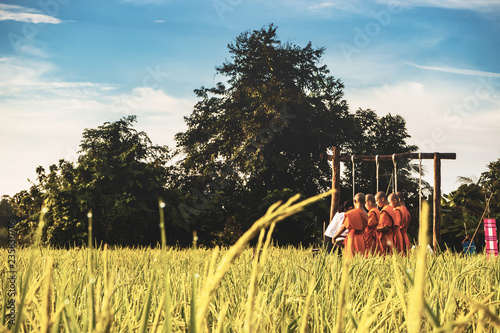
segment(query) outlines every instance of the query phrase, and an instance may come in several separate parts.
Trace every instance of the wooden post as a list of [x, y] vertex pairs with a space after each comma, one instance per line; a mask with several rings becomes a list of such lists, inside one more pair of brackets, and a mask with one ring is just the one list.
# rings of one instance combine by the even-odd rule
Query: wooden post
[[434, 193], [433, 216], [433, 248], [435, 252], [438, 248], [438, 246], [441, 239], [440, 234], [441, 236], [441, 161], [439, 153], [434, 153]]
[[340, 147], [333, 147], [332, 152], [332, 188], [334, 191], [332, 194], [331, 204], [330, 217], [330, 222], [337, 211], [339, 206], [340, 200]]

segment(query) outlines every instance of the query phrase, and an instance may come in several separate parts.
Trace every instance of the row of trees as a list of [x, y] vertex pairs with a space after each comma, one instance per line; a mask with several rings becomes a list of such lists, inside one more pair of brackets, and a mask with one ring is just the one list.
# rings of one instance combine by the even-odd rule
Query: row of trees
[[[171, 244], [188, 245], [191, 241], [191, 231], [197, 230], [200, 243], [207, 245], [232, 243], [273, 203], [299, 192], [307, 197], [329, 189], [331, 185], [331, 168], [318, 157], [332, 146], [340, 146], [345, 153], [360, 154], [387, 154], [416, 151], [417, 147], [405, 143], [409, 137], [404, 119], [397, 115], [378, 116], [373, 110], [361, 110], [351, 113], [343, 94], [343, 83], [331, 75], [327, 67], [321, 64], [324, 48], [314, 48], [310, 43], [304, 47], [279, 41], [275, 25], [258, 30], [245, 32], [228, 45], [230, 58], [215, 70], [224, 79], [214, 87], [194, 90], [199, 99], [190, 117], [184, 117], [189, 129], [175, 136], [177, 146], [175, 150], [152, 144], [147, 135], [134, 129], [135, 116], [131, 116], [84, 131], [77, 163], [61, 160], [47, 169], [37, 168], [37, 179], [29, 190], [18, 193], [9, 201], [19, 219], [18, 229], [21, 239], [28, 242], [39, 220], [42, 204], [47, 208], [43, 236], [46, 243], [54, 245], [82, 244], [86, 238], [87, 214], [91, 209], [94, 222], [94, 235], [98, 240], [112, 244], [153, 244], [159, 241], [158, 214], [158, 197], [166, 203], [167, 241]], [[278, 226], [274, 236], [279, 244], [310, 244], [322, 240], [322, 223], [328, 221], [330, 203], [326, 200], [312, 206]], [[416, 207], [417, 188], [411, 164], [406, 162], [399, 165], [398, 185], [410, 198], [409, 205]], [[356, 188], [361, 191], [375, 193], [375, 166], [367, 164], [356, 168]], [[392, 167], [382, 165], [380, 188], [388, 188]], [[344, 183], [343, 201], [350, 197], [350, 180]]]

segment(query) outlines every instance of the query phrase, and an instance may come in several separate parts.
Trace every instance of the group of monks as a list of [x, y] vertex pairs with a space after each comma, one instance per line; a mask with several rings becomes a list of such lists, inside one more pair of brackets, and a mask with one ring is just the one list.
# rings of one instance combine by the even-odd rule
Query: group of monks
[[345, 255], [351, 258], [357, 253], [363, 255], [383, 255], [395, 252], [405, 255], [411, 247], [407, 232], [410, 222], [411, 217], [409, 212], [405, 205], [401, 192], [392, 193], [387, 197], [385, 192], [380, 191], [376, 195], [359, 193], [355, 195], [353, 202], [355, 208], [346, 212], [342, 226], [332, 238], [334, 245], [337, 239], [346, 229], [348, 232], [344, 243]]

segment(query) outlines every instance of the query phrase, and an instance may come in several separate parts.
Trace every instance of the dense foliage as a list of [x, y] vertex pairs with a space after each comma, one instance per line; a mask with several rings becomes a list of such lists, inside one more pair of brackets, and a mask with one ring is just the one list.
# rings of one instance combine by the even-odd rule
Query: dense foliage
[[[8, 200], [2, 199], [0, 216], [4, 225], [9, 214], [16, 214], [21, 242], [30, 243], [43, 204], [47, 210], [44, 220], [43, 241], [49, 244], [65, 246], [82, 243], [86, 239], [88, 212], [92, 212], [95, 240], [113, 244], [155, 244], [158, 240], [158, 197], [165, 201], [168, 244], [190, 245], [192, 232], [197, 232], [199, 245], [230, 245], [277, 200], [286, 200], [297, 192], [308, 198], [331, 187], [331, 166], [319, 157], [333, 146], [340, 146], [343, 154], [363, 155], [382, 155], [416, 151], [417, 147], [407, 143], [409, 136], [405, 120], [398, 115], [379, 116], [375, 111], [368, 109], [350, 113], [343, 94], [344, 84], [331, 75], [328, 68], [322, 64], [323, 48], [316, 48], [310, 43], [303, 47], [281, 41], [273, 24], [258, 30], [244, 32], [228, 45], [230, 58], [216, 68], [216, 73], [222, 80], [213, 87], [194, 90], [199, 99], [190, 116], [186, 117], [187, 131], [176, 134], [177, 148], [173, 153], [165, 146], [153, 145], [146, 133], [134, 129], [135, 116], [131, 116], [84, 131], [78, 162], [61, 161], [46, 168], [37, 167], [37, 178], [30, 189], [21, 191]], [[496, 216], [499, 199], [498, 166], [496, 161], [477, 185], [470, 184], [452, 193], [443, 207], [444, 232], [461, 232], [464, 219], [472, 226], [484, 209], [489, 193], [494, 193], [490, 205], [491, 216]], [[329, 200], [324, 199], [292, 217], [289, 224], [276, 227], [273, 236], [278, 244], [319, 244], [322, 240], [322, 227], [329, 219]], [[408, 160], [397, 160], [398, 190], [404, 192], [413, 219], [409, 234], [415, 238], [418, 224], [418, 165]], [[376, 193], [376, 163], [356, 163], [355, 174], [356, 192]], [[393, 163], [380, 163], [379, 190], [390, 190], [394, 184]], [[344, 201], [352, 194], [351, 164], [346, 162], [341, 194]], [[424, 194], [432, 193], [429, 184], [424, 183]]]
[[449, 194], [443, 196], [442, 204], [443, 222], [443, 240], [448, 246], [459, 250], [463, 241], [470, 239], [475, 235], [474, 240], [480, 250], [484, 245], [484, 227], [482, 218], [494, 218], [497, 222], [497, 230], [500, 230], [500, 159], [499, 159], [488, 164], [487, 170], [482, 173], [479, 179], [475, 181], [471, 179], [463, 177], [459, 179], [462, 183], [459, 188]]
[[86, 239], [88, 212], [92, 213], [94, 233], [97, 242], [102, 241], [111, 244], [149, 244], [159, 242], [158, 229], [158, 197], [167, 197], [170, 204], [174, 203], [167, 188], [169, 153], [167, 147], [152, 145], [146, 133], [136, 131], [131, 124], [136, 120], [134, 115], [112, 123], [105, 123], [96, 129], [86, 129], [83, 134], [80, 153], [77, 163], [60, 160], [58, 164], [50, 165], [48, 172], [41, 166], [37, 168], [37, 180], [29, 191], [21, 191], [14, 196], [11, 201], [20, 220], [17, 227], [22, 242], [29, 242], [39, 221], [39, 214], [43, 204], [47, 212], [44, 217], [43, 241], [53, 245], [79, 245]]
[[215, 173], [224, 179], [229, 178], [246, 190], [250, 189], [262, 198], [270, 190], [291, 187], [305, 194], [311, 195], [326, 188], [329, 171], [328, 165], [318, 159], [319, 154], [334, 145], [346, 142], [346, 131], [349, 127], [347, 102], [343, 99], [343, 83], [331, 76], [326, 66], [320, 64], [323, 48], [313, 48], [310, 43], [304, 48], [277, 40], [276, 27], [272, 25], [265, 29], [243, 33], [229, 46], [230, 60], [216, 68], [216, 73], [223, 76], [227, 84], [218, 83], [216, 87], [199, 89], [195, 92], [200, 99], [190, 117], [186, 117], [187, 131], [176, 136], [180, 148], [185, 155], [182, 165], [187, 172], [212, 178]]
[[15, 214], [14, 214], [12, 206], [10, 204], [9, 196], [3, 195], [0, 201], [0, 228], [4, 227], [8, 227], [10, 219], [11, 220], [16, 218]]

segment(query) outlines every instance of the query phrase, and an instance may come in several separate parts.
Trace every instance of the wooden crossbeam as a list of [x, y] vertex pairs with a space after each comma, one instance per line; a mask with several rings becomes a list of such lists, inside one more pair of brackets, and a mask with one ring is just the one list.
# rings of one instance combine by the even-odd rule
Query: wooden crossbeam
[[[402, 159], [434, 159], [435, 153], [394, 153], [394, 158], [399, 160]], [[376, 155], [354, 155], [353, 158], [355, 162], [365, 162], [376, 161]], [[439, 153], [440, 159], [447, 159], [456, 160], [456, 153]], [[392, 161], [393, 155], [378, 155], [379, 162], [386, 161]], [[338, 159], [342, 162], [352, 162], [351, 155], [340, 155]], [[333, 160], [333, 155], [325, 154], [321, 154], [320, 157], [322, 159]]]

